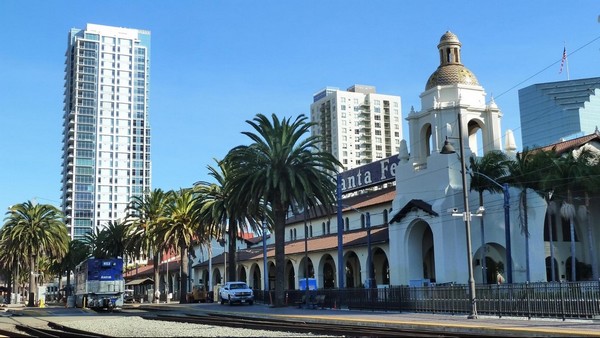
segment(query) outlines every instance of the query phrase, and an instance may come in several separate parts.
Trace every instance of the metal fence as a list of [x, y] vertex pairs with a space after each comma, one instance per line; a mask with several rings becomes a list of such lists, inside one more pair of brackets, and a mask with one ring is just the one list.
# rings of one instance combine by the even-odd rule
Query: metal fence
[[[524, 317], [571, 319], [600, 319], [600, 280], [591, 282], [566, 282], [483, 285], [476, 285], [476, 305], [478, 314], [484, 315]], [[341, 308], [380, 311], [441, 313], [450, 314], [469, 314], [471, 309], [467, 285], [435, 285], [419, 287], [396, 286], [368, 289], [361, 288], [351, 289], [322, 289], [309, 291], [309, 298], [319, 295], [325, 295], [324, 306], [328, 308]], [[292, 306], [299, 303], [307, 291], [289, 290], [286, 293], [286, 304]], [[255, 294], [256, 301], [271, 304], [274, 298], [273, 291], [265, 292], [258, 290]]]

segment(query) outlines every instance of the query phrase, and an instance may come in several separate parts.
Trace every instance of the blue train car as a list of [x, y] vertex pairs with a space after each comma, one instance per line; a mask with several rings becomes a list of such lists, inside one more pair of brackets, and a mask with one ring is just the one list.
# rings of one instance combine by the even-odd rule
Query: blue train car
[[99, 259], [89, 258], [78, 265], [75, 270], [75, 302], [77, 307], [86, 307], [99, 310], [105, 309], [109, 310], [122, 308], [125, 289], [125, 283], [123, 275], [123, 259], [119, 258]]

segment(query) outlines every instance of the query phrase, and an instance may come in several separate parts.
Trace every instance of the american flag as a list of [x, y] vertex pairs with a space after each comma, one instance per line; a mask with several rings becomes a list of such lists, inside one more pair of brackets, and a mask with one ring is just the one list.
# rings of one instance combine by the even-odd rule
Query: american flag
[[565, 61], [567, 57], [566, 51], [566, 47], [564, 47], [561, 63], [560, 69], [559, 71], [559, 75], [562, 71], [563, 67]]

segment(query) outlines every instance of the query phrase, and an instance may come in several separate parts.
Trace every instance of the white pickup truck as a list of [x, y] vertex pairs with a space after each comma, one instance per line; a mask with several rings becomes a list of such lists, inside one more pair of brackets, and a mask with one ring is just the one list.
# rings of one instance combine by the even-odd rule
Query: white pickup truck
[[219, 296], [221, 304], [225, 304], [226, 301], [231, 305], [234, 303], [246, 303], [252, 305], [254, 301], [254, 297], [252, 289], [244, 282], [238, 282], [226, 282], [219, 290]]

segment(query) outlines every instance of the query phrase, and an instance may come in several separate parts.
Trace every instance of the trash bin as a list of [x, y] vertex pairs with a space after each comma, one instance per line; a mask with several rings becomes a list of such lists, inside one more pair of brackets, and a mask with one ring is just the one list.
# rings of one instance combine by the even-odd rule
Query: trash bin
[[68, 296], [67, 298], [66, 307], [69, 308], [74, 308], [75, 306], [75, 297], [73, 296]]

